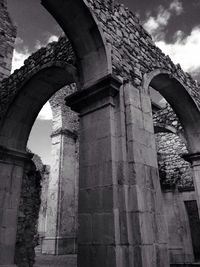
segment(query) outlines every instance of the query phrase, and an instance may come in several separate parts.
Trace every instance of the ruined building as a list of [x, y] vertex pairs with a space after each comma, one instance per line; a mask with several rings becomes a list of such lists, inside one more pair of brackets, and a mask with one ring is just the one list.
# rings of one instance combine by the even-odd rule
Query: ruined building
[[[54, 17], [60, 25], [68, 38], [62, 37], [57, 41], [37, 51], [26, 60], [23, 67], [9, 75], [12, 52], [16, 32], [8, 15], [5, 2], [1, 1], [3, 9], [0, 9], [0, 26], [4, 32], [0, 46], [1, 50], [0, 117], [0, 241], [0, 266], [32, 266], [34, 261], [34, 232], [37, 227], [36, 219], [31, 230], [29, 218], [37, 218], [40, 200], [40, 179], [32, 160], [32, 154], [26, 151], [26, 146], [30, 131], [40, 109], [50, 99], [53, 115], [52, 150], [54, 162], [51, 168], [47, 189], [42, 189], [45, 206], [45, 216], [40, 217], [40, 231], [43, 235], [42, 252], [49, 254], [77, 253], [78, 267], [161, 267], [192, 265], [200, 259], [199, 225], [200, 191], [199, 179], [200, 173], [200, 85], [195, 81], [158, 48], [154, 44], [150, 35], [144, 30], [137, 17], [122, 5], [116, 4], [111, 0], [56, 0], [43, 0], [42, 4]], [[150, 90], [157, 90], [169, 103], [163, 107], [158, 106], [151, 97]], [[26, 237], [21, 243], [25, 252], [23, 259], [19, 256], [17, 237]], [[24, 184], [34, 189], [30, 192], [24, 191]], [[6, 16], [8, 33], [3, 29]], [[27, 200], [29, 202], [28, 217], [25, 211]], [[79, 24], [75, 19], [79, 13]]]

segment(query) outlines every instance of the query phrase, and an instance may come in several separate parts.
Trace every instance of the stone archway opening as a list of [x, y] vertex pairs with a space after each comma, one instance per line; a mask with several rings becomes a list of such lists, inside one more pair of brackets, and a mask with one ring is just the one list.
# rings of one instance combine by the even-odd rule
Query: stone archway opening
[[[194, 237], [200, 231], [198, 213], [195, 205], [199, 203], [198, 181], [196, 179], [195, 173], [197, 173], [193, 166], [192, 170], [189, 164], [183, 159], [183, 155], [190, 153], [198, 154], [200, 141], [199, 136], [199, 126], [200, 116], [198, 107], [196, 103], [189, 94], [186, 88], [174, 77], [168, 73], [156, 71], [150, 75], [149, 90], [155, 89], [166, 101], [166, 106], [152, 105], [155, 137], [156, 142], [158, 166], [163, 198], [165, 219], [167, 220], [168, 234], [168, 240], [170, 259], [170, 264], [183, 264], [184, 261], [192, 262], [199, 259], [199, 252], [197, 248], [199, 245], [197, 241]], [[189, 216], [187, 210], [187, 203], [193, 204], [193, 214]], [[190, 219], [195, 217], [195, 222]]]
[[[73, 65], [65, 68], [55, 66], [51, 67], [43, 68], [22, 86], [20, 92], [13, 101], [13, 103], [7, 112], [8, 118], [14, 118], [11, 120], [6, 118], [2, 125], [1, 140], [10, 150], [15, 152], [22, 151], [26, 154], [26, 145], [32, 126], [37, 115], [44, 103], [58, 90], [67, 84], [74, 83], [76, 78]], [[23, 168], [22, 182], [17, 186], [21, 186], [22, 191], [19, 209], [18, 226], [16, 250], [17, 257], [14, 257], [19, 267], [26, 263], [32, 265], [34, 261], [34, 253], [33, 249], [37, 241], [33, 236], [36, 226], [37, 210], [39, 206], [40, 186], [41, 173], [44, 169], [39, 172], [37, 168], [35, 169], [34, 165], [30, 159]], [[57, 176], [51, 183], [54, 190], [50, 189], [48, 202], [50, 203], [49, 207], [50, 215], [53, 210], [53, 214], [48, 223], [49, 227], [51, 224], [57, 234], [59, 233], [59, 239], [61, 234], [58, 230], [58, 213], [61, 217], [61, 211], [56, 209], [60, 205], [62, 205], [62, 209], [65, 214], [65, 225], [68, 214], [63, 210], [68, 210], [66, 199], [69, 201], [71, 195], [71, 203], [77, 201], [77, 191], [75, 197], [74, 187], [65, 181], [62, 181], [62, 192], [56, 186], [60, 187], [62, 175], [67, 177], [71, 182], [75, 179], [77, 184], [77, 172], [73, 166], [70, 169], [70, 164], [74, 164], [76, 144], [73, 131], [67, 130], [66, 135], [61, 126], [61, 129], [55, 129], [54, 138], [61, 137], [59, 150], [61, 154], [54, 153], [55, 159], [57, 166], [54, 166], [54, 171], [51, 177], [55, 175], [57, 170]], [[65, 198], [62, 193], [65, 191], [68, 186], [67, 196]], [[62, 213], [62, 226], [64, 229], [64, 217]], [[71, 206], [71, 211], [67, 212], [73, 214], [75, 211]], [[77, 214], [74, 214], [73, 220], [77, 220]], [[66, 139], [71, 141], [65, 145]], [[8, 136], [7, 143], [3, 140]], [[74, 240], [74, 249], [75, 251], [76, 240]], [[63, 164], [61, 172], [60, 162]], [[58, 253], [53, 250], [52, 254]], [[51, 207], [50, 201], [54, 203]], [[75, 225], [72, 226], [75, 232]], [[15, 179], [20, 179], [17, 175]], [[5, 130], [6, 135], [2, 134]], [[68, 115], [64, 113], [63, 117]], [[62, 202], [60, 196], [62, 194]], [[52, 200], [52, 194], [54, 197]], [[67, 252], [61, 252], [63, 254]]]
[[[25, 213], [25, 217], [18, 217], [18, 225], [16, 254], [16, 262], [20, 265], [20, 258], [30, 263], [31, 255], [34, 260], [34, 247], [35, 249], [35, 266], [48, 264], [49, 261], [53, 265], [57, 265], [61, 260], [63, 265], [76, 266], [77, 242], [78, 185], [78, 149], [79, 151], [78, 134], [79, 122], [76, 113], [65, 105], [65, 97], [76, 91], [76, 86], [73, 82], [73, 84], [66, 86], [55, 93], [49, 100], [52, 113], [51, 121], [35, 120], [36, 128], [40, 132], [44, 129], [45, 133], [41, 133], [39, 138], [37, 132], [37, 138], [44, 139], [49, 137], [50, 141], [49, 148], [43, 144], [45, 140], [38, 140], [43, 142], [42, 143], [43, 150], [48, 149], [51, 154], [51, 160], [48, 165], [38, 164], [38, 157], [34, 155], [33, 161], [36, 165], [41, 177], [40, 180], [41, 189], [39, 198], [38, 191], [33, 187], [32, 202], [37, 202], [40, 198], [40, 204], [39, 217], [36, 226], [36, 221], [32, 223], [32, 229], [25, 230], [23, 225], [28, 225], [30, 216], [32, 216], [30, 209], [26, 209], [27, 205], [31, 203], [31, 199], [24, 197], [28, 193], [23, 185], [21, 197], [24, 200], [20, 207], [20, 214]], [[35, 140], [31, 147], [33, 153], [37, 152], [39, 156], [42, 154], [42, 160], [49, 160], [49, 155], [46, 154], [47, 152], [38, 148]], [[26, 241], [26, 237], [31, 230], [34, 232], [37, 225], [37, 234], [34, 239], [33, 237]], [[23, 184], [27, 184], [32, 177], [23, 177]], [[47, 134], [45, 129], [50, 123], [52, 128]], [[27, 246], [32, 249], [27, 250]], [[31, 134], [34, 131], [34, 125]]]
[[189, 152], [194, 153], [198, 152], [200, 149], [199, 135], [200, 131], [199, 126], [200, 128], [198, 121], [200, 121], [200, 115], [199, 110], [196, 104], [187, 90], [177, 79], [168, 73], [155, 73], [155, 72], [150, 75], [151, 77], [149, 81], [149, 86], [150, 86], [161, 94], [166, 100], [170, 105], [174, 111], [177, 115], [184, 130], [188, 145]]
[[76, 78], [75, 69], [72, 65], [67, 65], [66, 68], [58, 67], [55, 66], [44, 68], [39, 71], [29, 80], [25, 83], [20, 92], [15, 98], [12, 104], [8, 110], [7, 114], [1, 124], [0, 137], [0, 141], [5, 147], [17, 150], [25, 151], [28, 138], [30, 131], [35, 120], [39, 112], [43, 106], [49, 99], [54, 93], [64, 86], [71, 83], [75, 82]]

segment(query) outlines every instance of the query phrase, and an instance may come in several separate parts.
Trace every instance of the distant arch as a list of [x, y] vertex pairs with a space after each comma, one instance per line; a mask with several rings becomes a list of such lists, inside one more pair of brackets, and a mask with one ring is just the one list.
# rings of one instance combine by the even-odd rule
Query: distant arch
[[194, 100], [189, 93], [186, 86], [185, 86], [172, 74], [168, 71], [162, 70], [156, 70], [144, 75], [143, 86], [144, 90], [148, 91], [149, 86], [150, 86], [159, 92], [169, 103], [177, 115], [182, 125], [186, 135], [187, 145], [188, 143], [188, 149], [190, 153], [195, 153], [200, 151], [200, 112], [198, 107]]

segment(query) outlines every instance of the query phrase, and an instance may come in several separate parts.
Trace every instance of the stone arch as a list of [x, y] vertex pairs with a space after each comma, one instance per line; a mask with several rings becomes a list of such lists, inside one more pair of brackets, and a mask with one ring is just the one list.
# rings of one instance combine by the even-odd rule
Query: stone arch
[[111, 60], [111, 56], [100, 27], [99, 28], [98, 23], [94, 15], [90, 11], [87, 5], [85, 0], [72, 0], [64, 1], [60, 0], [56, 1], [52, 0], [42, 0], [42, 5], [49, 11], [59, 24], [69, 38], [72, 44], [76, 54], [77, 58], [77, 64], [80, 76], [82, 86], [85, 87], [89, 86], [97, 80], [102, 78], [112, 72]]
[[5, 145], [5, 147], [23, 151], [25, 151], [28, 138], [33, 124], [38, 114], [42, 107], [49, 99], [55, 92], [67, 84], [74, 83], [76, 80], [76, 71], [73, 65], [67, 64], [62, 64], [59, 62], [57, 62], [45, 64], [35, 73], [30, 77], [23, 82], [18, 92], [14, 97], [8, 108], [5, 116], [1, 124], [0, 133], [0, 143]]
[[[0, 191], [4, 196], [1, 202], [3, 209], [2, 215], [5, 219], [6, 223], [6, 228], [1, 223], [0, 230], [5, 229], [0, 234], [0, 263], [6, 265], [13, 265], [14, 261], [14, 256], [16, 236], [16, 222], [19, 203], [22, 178], [28, 170], [26, 168], [31, 161], [32, 154], [26, 152], [26, 145], [31, 128], [40, 110], [47, 100], [57, 91], [64, 86], [79, 81], [83, 88], [98, 84], [99, 80], [107, 77], [112, 72], [111, 63], [111, 57], [108, 52], [103, 36], [95, 18], [94, 18], [85, 2], [81, 0], [58, 1], [44, 0], [42, 3], [55, 18], [62, 28], [67, 34], [73, 46], [74, 50], [72, 50], [70, 45], [63, 44], [62, 37], [58, 45], [49, 45], [47, 51], [44, 47], [26, 61], [23, 67], [1, 83], [0, 102], [0, 171], [0, 175], [2, 179], [6, 179], [6, 186], [3, 181], [0, 185]], [[9, 202], [4, 200], [9, 198]], [[78, 72], [78, 80], [76, 69]], [[8, 235], [12, 232], [12, 236]], [[8, 239], [4, 239], [5, 235]]]
[[144, 90], [148, 91], [149, 86], [150, 86], [159, 92], [169, 103], [177, 115], [184, 129], [188, 145], [188, 149], [190, 153], [197, 153], [200, 149], [200, 122], [200, 112], [198, 107], [195, 101], [192, 97], [188, 88], [176, 77], [168, 71], [162, 70], [155, 70], [144, 76], [143, 85]]

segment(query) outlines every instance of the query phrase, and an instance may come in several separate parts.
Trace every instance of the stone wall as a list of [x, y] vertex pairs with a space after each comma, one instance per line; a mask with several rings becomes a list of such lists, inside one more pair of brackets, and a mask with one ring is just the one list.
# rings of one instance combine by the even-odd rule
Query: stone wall
[[15, 262], [18, 267], [32, 267], [34, 263], [35, 259], [35, 248], [37, 245], [39, 240], [38, 237], [38, 223], [39, 213], [41, 201], [41, 186], [46, 174], [46, 167], [42, 163], [40, 158], [36, 155], [34, 155], [33, 160], [28, 163], [25, 168], [22, 183], [21, 189], [21, 193], [18, 217], [17, 231], [17, 235], [15, 253]]
[[168, 245], [170, 257], [170, 263], [175, 264], [180, 263], [178, 264], [189, 263], [194, 262], [194, 256], [191, 237], [191, 232], [189, 222], [188, 215], [186, 211], [185, 202], [186, 201], [196, 200], [194, 191], [181, 192], [181, 193], [177, 190], [166, 190], [162, 195], [164, 205], [163, 207], [165, 216], [167, 221], [168, 235]]
[[57, 93], [53, 95], [49, 101], [52, 110], [53, 120], [52, 130], [54, 134], [60, 130], [62, 129], [64, 130], [65, 129], [69, 130], [73, 133], [77, 134], [78, 132], [79, 124], [79, 120], [77, 114], [70, 109], [70, 108], [66, 106], [65, 102], [65, 98], [69, 95], [76, 92], [77, 91], [76, 84], [71, 84], [70, 86], [66, 86], [58, 91], [57, 92]]
[[47, 68], [52, 66], [56, 66], [65, 68], [66, 64], [75, 64], [75, 58], [73, 50], [69, 42], [65, 37], [60, 37], [59, 42], [53, 42], [47, 45], [47, 47], [43, 47], [34, 53], [27, 59], [24, 61], [24, 65], [19, 70], [15, 70], [14, 73], [0, 83], [0, 122], [3, 117], [12, 101], [17, 94], [20, 90], [23, 85], [33, 76], [43, 68]]
[[192, 175], [190, 164], [181, 157], [188, 152], [186, 145], [186, 141], [184, 136], [184, 132], [179, 120], [168, 103], [166, 107], [154, 113], [153, 118], [154, 123], [154, 127], [159, 127], [162, 131], [155, 134], [158, 156], [158, 162], [160, 178], [161, 184], [163, 189], [175, 188], [177, 186], [181, 190], [194, 190]]
[[4, 78], [8, 77], [10, 75], [13, 52], [16, 34], [16, 27], [14, 26], [7, 9], [7, 1], [5, 0], [0, 0], [0, 81]]
[[159, 170], [161, 185], [163, 189], [175, 188], [177, 185], [179, 189], [189, 189], [193, 187], [192, 174], [191, 169], [189, 163], [184, 160], [181, 155], [188, 152], [185, 145], [181, 139], [177, 134], [171, 133], [158, 133], [155, 135], [156, 139], [158, 158], [158, 162]]
[[111, 47], [112, 59], [112, 64], [114, 73], [125, 82], [130, 81], [138, 88], [142, 89], [143, 85], [143, 78], [145, 74], [157, 69], [166, 70], [179, 80], [186, 86], [186, 89], [200, 108], [200, 97], [199, 89], [200, 85], [187, 73], [183, 72], [179, 64], [175, 65], [168, 56], [165, 55], [154, 43], [151, 36], [145, 31], [137, 16], [122, 4], [115, 4], [115, 1], [87, 0], [89, 6], [97, 17], [99, 24], [103, 30], [107, 44]]

